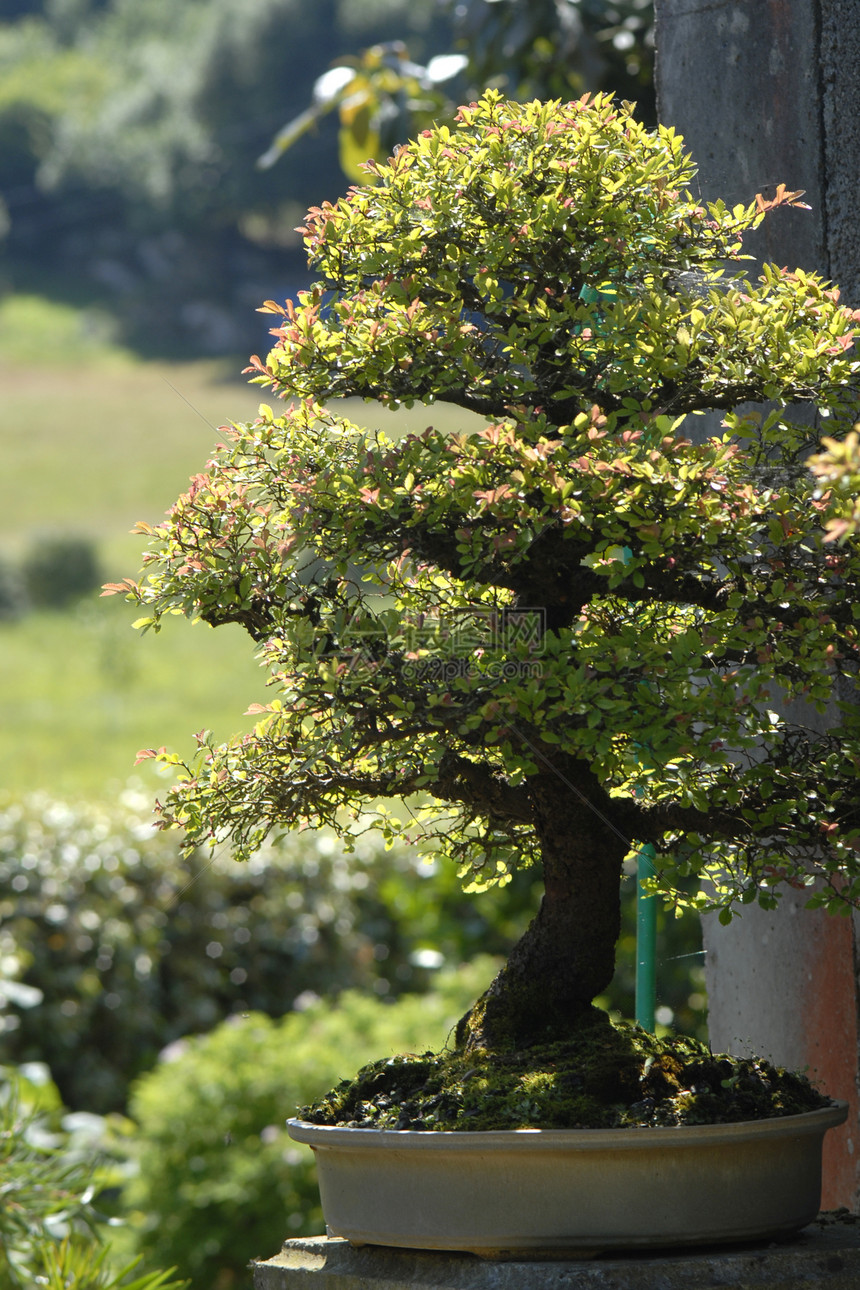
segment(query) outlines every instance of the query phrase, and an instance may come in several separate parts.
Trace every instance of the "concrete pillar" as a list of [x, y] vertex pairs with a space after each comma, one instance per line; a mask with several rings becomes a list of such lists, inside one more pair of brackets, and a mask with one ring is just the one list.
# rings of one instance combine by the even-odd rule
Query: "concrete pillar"
[[721, 197], [730, 204], [750, 200], [758, 190], [768, 195], [782, 181], [791, 189], [804, 188], [813, 211], [782, 210], [764, 224], [755, 247], [756, 253], [776, 263], [815, 269], [840, 284], [848, 301], [860, 304], [860, 223], [856, 210], [860, 172], [860, 25], [857, 0], [655, 0], [657, 53], [656, 72], [659, 120], [679, 129], [698, 164], [702, 195], [707, 199]]
[[709, 999], [709, 1035], [713, 1049], [761, 1056], [790, 1069], [806, 1070], [815, 1083], [832, 1096], [848, 1101], [851, 1109], [846, 1124], [828, 1134], [824, 1144], [822, 1208], [857, 1208], [860, 1158], [860, 1131], [858, 1127], [858, 1026], [854, 965], [856, 921], [807, 910], [791, 891], [785, 895], [777, 914], [749, 906], [729, 927], [722, 927], [713, 919], [705, 919], [706, 976]]
[[[659, 120], [678, 129], [698, 164], [702, 198], [749, 202], [757, 191], [770, 196], [778, 183], [805, 189], [812, 211], [781, 210], [765, 223], [747, 249], [764, 260], [816, 270], [839, 285], [847, 302], [860, 305], [860, 218], [854, 208], [860, 196], [860, 5], [854, 0], [655, 0]], [[852, 1104], [847, 1125], [831, 1134], [825, 1150], [823, 1207], [860, 1210], [860, 1127], [858, 1123], [858, 1007], [858, 920], [810, 912], [789, 891], [776, 914], [748, 908], [728, 929], [706, 919], [705, 938], [710, 1035], [713, 1048], [759, 1053], [782, 1065], [804, 1069], [831, 1094]]]

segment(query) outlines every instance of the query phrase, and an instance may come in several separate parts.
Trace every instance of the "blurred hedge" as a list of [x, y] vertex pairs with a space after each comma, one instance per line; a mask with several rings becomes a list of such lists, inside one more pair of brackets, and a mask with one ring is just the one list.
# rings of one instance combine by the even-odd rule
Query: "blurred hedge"
[[136, 1083], [130, 1109], [137, 1124], [131, 1151], [140, 1172], [123, 1193], [123, 1211], [135, 1226], [138, 1251], [156, 1265], [175, 1264], [196, 1290], [236, 1290], [249, 1284], [248, 1260], [273, 1257], [287, 1237], [324, 1232], [311, 1150], [289, 1140], [284, 1121], [307, 1103], [370, 1060], [389, 1054], [441, 1047], [458, 1018], [491, 979], [497, 964], [485, 958], [456, 973], [441, 973], [432, 992], [386, 1004], [354, 992], [345, 992], [334, 1006], [324, 1001], [274, 1022], [259, 1014], [229, 1020], [209, 1035], [172, 1050], [167, 1061]]
[[384, 852], [381, 842], [364, 839], [353, 856], [344, 857], [325, 833], [294, 835], [241, 866], [227, 856], [180, 858], [176, 835], [155, 831], [147, 798], [128, 792], [115, 806], [71, 803], [36, 797], [0, 808], [0, 1004], [0, 1062], [47, 1061], [67, 1107], [100, 1112], [125, 1108], [129, 1080], [153, 1066], [161, 1049], [188, 1034], [208, 1031], [227, 1016], [259, 1011], [275, 1017], [352, 986], [383, 997], [426, 988], [441, 962], [458, 963], [481, 951], [504, 953], [533, 909], [532, 874], [523, 874], [513, 886], [475, 898], [464, 897], [452, 869], [435, 871], [406, 850]]
[[[155, 831], [146, 795], [128, 792], [114, 805], [60, 802], [41, 795], [0, 807], [0, 1062], [47, 1061], [67, 1107], [103, 1113], [125, 1108], [129, 1081], [154, 1065], [161, 1049], [189, 1034], [206, 1032], [228, 1016], [256, 1011], [277, 1017], [349, 987], [386, 997], [428, 989], [438, 965], [457, 966], [480, 953], [505, 954], [538, 906], [539, 882], [535, 871], [520, 872], [508, 887], [464, 896], [452, 867], [427, 865], [406, 849], [387, 851], [368, 835], [353, 856], [344, 856], [326, 833], [295, 834], [241, 866], [225, 855], [180, 858], [177, 835]], [[657, 1018], [704, 1038], [704, 1008], [698, 920], [660, 914]], [[616, 982], [601, 1003], [631, 1017], [635, 950], [635, 901], [627, 893]]]

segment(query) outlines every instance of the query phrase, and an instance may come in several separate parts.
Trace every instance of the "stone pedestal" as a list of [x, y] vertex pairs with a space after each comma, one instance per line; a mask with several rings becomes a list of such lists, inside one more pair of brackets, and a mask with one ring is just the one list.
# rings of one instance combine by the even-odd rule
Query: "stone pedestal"
[[574, 1261], [515, 1262], [485, 1261], [469, 1255], [376, 1247], [354, 1248], [341, 1239], [320, 1237], [288, 1240], [277, 1257], [254, 1265], [254, 1290], [694, 1290], [711, 1285], [738, 1290], [856, 1290], [860, 1283], [860, 1221], [844, 1212], [825, 1214], [791, 1241], [697, 1252], [653, 1254]]

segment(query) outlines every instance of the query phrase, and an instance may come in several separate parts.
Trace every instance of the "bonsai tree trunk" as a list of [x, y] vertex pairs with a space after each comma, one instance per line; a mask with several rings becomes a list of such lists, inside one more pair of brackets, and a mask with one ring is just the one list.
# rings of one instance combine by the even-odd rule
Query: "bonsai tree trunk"
[[620, 931], [620, 884], [622, 864], [630, 844], [607, 818], [613, 801], [601, 793], [600, 815], [592, 807], [593, 793], [586, 802], [570, 784], [553, 772], [547, 772], [532, 783], [536, 827], [540, 840], [545, 892], [538, 912], [495, 980], [457, 1027], [457, 1042], [466, 1048], [517, 1049], [567, 1038], [591, 1012], [592, 999], [607, 988], [614, 974], [615, 947]]

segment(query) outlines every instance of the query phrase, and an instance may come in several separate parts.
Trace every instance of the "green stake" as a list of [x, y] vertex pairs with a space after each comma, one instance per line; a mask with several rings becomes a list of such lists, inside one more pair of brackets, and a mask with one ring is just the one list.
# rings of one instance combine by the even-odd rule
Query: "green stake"
[[645, 881], [654, 874], [654, 847], [648, 843], [640, 851], [637, 858], [637, 926], [635, 1004], [635, 1016], [637, 1023], [647, 1030], [653, 1032], [655, 1028], [656, 978], [656, 897], [645, 890]]

